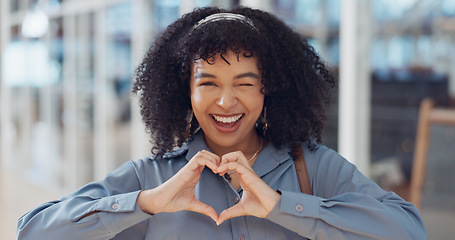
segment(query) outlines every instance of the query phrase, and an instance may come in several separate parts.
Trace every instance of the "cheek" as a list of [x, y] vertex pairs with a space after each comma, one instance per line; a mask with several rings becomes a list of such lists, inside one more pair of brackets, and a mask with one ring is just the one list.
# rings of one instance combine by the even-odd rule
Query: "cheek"
[[262, 112], [264, 100], [264, 96], [263, 94], [259, 94], [255, 96], [254, 97], [249, 99], [249, 106], [251, 106], [251, 111], [258, 112], [259, 112], [259, 115]]
[[205, 107], [204, 104], [206, 101], [205, 102], [203, 96], [200, 92], [196, 91], [192, 91], [191, 94], [190, 98], [191, 100], [191, 104], [195, 115], [198, 115], [199, 113], [199, 112], [203, 111]]
[[190, 90], [189, 94], [192, 105], [193, 103], [193, 102], [198, 100], [199, 97], [200, 99], [199, 92], [196, 90], [198, 89], [194, 87], [194, 84], [192, 80], [190, 83]]
[[195, 92], [192, 92], [190, 96], [190, 99], [193, 106], [195, 104], [193, 103], [200, 102], [200, 98], [201, 98], [199, 94]]

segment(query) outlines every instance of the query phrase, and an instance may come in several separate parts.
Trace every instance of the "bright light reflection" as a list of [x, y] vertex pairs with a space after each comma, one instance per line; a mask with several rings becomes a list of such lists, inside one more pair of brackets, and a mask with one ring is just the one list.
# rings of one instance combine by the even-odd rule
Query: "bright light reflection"
[[22, 26], [22, 35], [27, 38], [39, 38], [45, 35], [48, 29], [49, 22], [48, 17], [43, 11], [37, 8], [34, 9], [29, 11], [28, 11], [23, 21]]
[[49, 51], [46, 45], [42, 42], [33, 41], [31, 42], [12, 42], [7, 45], [4, 52], [2, 54], [3, 61], [2, 62], [2, 76], [7, 86], [28, 86], [41, 87], [45, 85], [52, 84], [58, 81], [58, 74], [60, 70], [59, 64], [49, 58]]

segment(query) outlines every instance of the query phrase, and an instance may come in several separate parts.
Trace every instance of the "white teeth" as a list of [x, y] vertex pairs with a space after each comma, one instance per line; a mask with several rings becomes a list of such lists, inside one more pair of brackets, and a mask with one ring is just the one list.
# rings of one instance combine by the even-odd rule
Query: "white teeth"
[[242, 114], [239, 114], [239, 115], [228, 117], [223, 117], [215, 115], [212, 116], [214, 117], [216, 121], [224, 123], [232, 123], [238, 121], [242, 116]]

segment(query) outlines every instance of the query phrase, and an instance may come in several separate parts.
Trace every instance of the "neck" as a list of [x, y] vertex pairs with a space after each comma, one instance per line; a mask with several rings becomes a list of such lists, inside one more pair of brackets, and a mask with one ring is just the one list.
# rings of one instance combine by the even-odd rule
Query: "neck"
[[255, 133], [253, 136], [249, 137], [240, 143], [232, 146], [221, 146], [206, 138], [204, 134], [205, 141], [207, 145], [210, 149], [212, 152], [221, 157], [226, 154], [232, 152], [237, 151], [241, 151], [245, 156], [248, 159], [252, 158], [255, 153], [258, 152], [258, 149], [263, 148], [265, 144], [262, 138]]

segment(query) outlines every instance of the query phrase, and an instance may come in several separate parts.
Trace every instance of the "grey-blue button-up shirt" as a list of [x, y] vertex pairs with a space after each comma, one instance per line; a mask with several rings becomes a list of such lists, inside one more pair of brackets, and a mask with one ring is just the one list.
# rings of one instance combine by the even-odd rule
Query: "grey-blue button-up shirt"
[[[249, 216], [232, 218], [217, 226], [211, 218], [195, 212], [183, 211], [172, 213], [160, 213], [151, 215], [142, 211], [135, 202], [141, 190], [153, 188], [163, 183], [170, 178], [192, 158], [199, 150], [208, 149], [201, 131], [187, 145], [159, 160], [148, 158], [127, 162], [105, 177], [102, 181], [90, 183], [75, 192], [56, 201], [46, 203], [29, 212], [18, 220], [18, 239], [129, 239], [252, 239], [350, 239], [426, 239], [425, 229], [420, 215], [415, 206], [391, 192], [385, 191], [364, 176], [351, 164], [331, 149], [318, 145], [314, 149], [304, 145], [303, 150], [313, 193], [311, 196], [301, 193], [294, 163], [289, 148], [276, 149], [272, 144], [267, 145], [259, 155], [253, 167], [258, 176], [274, 189], [280, 189], [282, 193], [281, 199], [270, 214], [265, 219]], [[232, 187], [229, 181], [206, 168], [203, 172], [195, 191], [197, 198], [203, 202], [210, 205], [219, 213], [237, 203], [242, 195], [242, 190], [238, 191]], [[94, 211], [100, 211], [87, 217], [81, 218]]]

